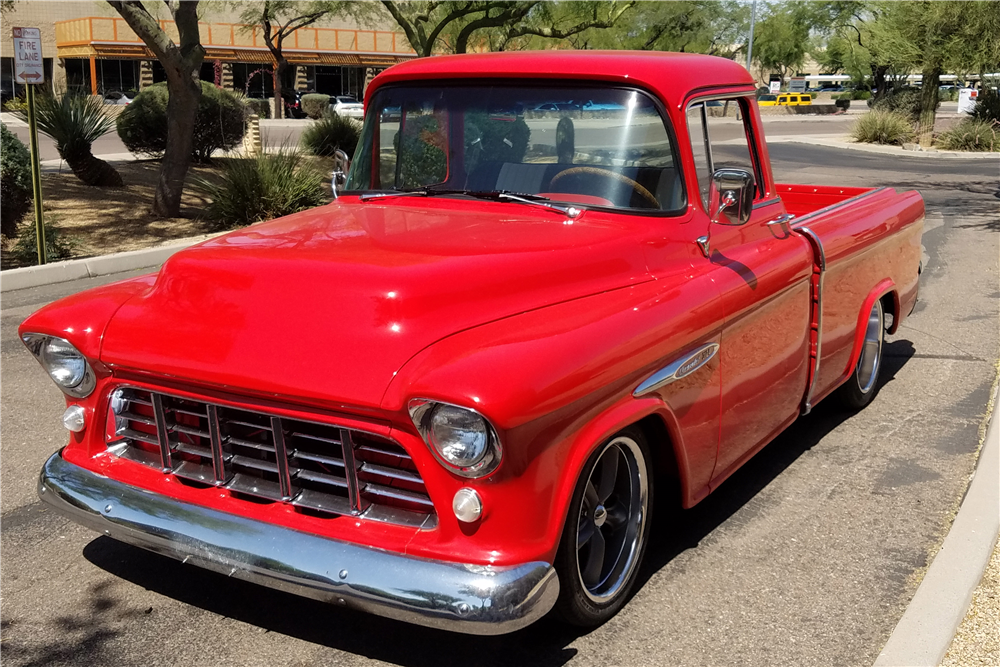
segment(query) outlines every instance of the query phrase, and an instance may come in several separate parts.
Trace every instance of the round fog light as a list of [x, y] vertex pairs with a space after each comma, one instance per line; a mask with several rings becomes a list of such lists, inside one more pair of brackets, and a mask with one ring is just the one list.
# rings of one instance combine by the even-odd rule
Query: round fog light
[[80, 432], [84, 430], [85, 426], [85, 409], [79, 405], [71, 405], [66, 410], [62, 418], [63, 425], [71, 432]]
[[470, 488], [462, 488], [455, 494], [453, 502], [453, 510], [457, 518], [462, 522], [471, 523], [479, 519], [482, 513], [482, 502], [477, 492]]

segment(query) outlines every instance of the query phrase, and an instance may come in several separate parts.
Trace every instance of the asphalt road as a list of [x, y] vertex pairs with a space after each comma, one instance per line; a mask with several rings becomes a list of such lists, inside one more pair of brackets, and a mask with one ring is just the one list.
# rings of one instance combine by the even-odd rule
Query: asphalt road
[[510, 636], [486, 639], [448, 634], [340, 610], [200, 570], [96, 535], [44, 510], [34, 497], [35, 476], [44, 459], [64, 443], [61, 394], [16, 340], [16, 324], [42, 303], [110, 279], [90, 280], [4, 294], [0, 322], [0, 359], [3, 375], [0, 525], [3, 655], [5, 665], [286, 666], [395, 664], [410, 667], [449, 665], [870, 665], [893, 629], [956, 512], [971, 473], [998, 355], [1000, 163], [990, 160], [943, 160], [916, 156], [894, 157], [793, 144], [774, 144], [770, 151], [779, 182], [918, 188], [926, 199], [925, 257], [919, 304], [898, 334], [888, 339], [881, 393], [867, 409], [853, 416], [823, 402], [692, 511], [658, 513], [638, 594], [610, 623], [585, 634], [546, 620]]

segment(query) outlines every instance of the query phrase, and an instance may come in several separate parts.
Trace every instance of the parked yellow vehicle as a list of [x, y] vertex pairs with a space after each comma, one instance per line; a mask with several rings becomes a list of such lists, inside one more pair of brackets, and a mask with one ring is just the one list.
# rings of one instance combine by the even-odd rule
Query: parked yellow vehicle
[[808, 94], [780, 94], [776, 95], [770, 94], [761, 95], [757, 100], [759, 106], [788, 106], [811, 105], [812, 101], [812, 96]]

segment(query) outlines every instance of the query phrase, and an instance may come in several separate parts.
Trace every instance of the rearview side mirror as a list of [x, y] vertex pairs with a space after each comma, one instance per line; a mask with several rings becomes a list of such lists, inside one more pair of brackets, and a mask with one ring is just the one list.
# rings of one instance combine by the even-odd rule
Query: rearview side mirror
[[343, 150], [337, 149], [334, 153], [334, 161], [331, 186], [334, 199], [338, 198], [339, 193], [343, 188], [346, 183], [347, 177], [351, 164], [351, 160]]
[[730, 226], [738, 226], [746, 224], [750, 220], [755, 190], [755, 181], [752, 173], [741, 169], [725, 168], [714, 171], [710, 186], [709, 199], [709, 211], [712, 223]]

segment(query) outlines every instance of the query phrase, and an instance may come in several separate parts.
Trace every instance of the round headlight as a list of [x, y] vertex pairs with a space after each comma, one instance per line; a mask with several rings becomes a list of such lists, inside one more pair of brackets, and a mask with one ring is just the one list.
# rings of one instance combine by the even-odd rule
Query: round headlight
[[440, 405], [432, 412], [428, 434], [429, 442], [449, 463], [464, 468], [473, 466], [480, 461], [487, 452], [489, 433], [485, 420], [477, 413], [450, 405]]
[[450, 404], [421, 399], [412, 399], [407, 407], [415, 426], [438, 460], [450, 470], [459, 475], [471, 478], [481, 477], [492, 473], [500, 463], [502, 452], [497, 433], [487, 419], [474, 410]]
[[74, 346], [64, 339], [56, 338], [50, 338], [42, 345], [40, 361], [55, 382], [62, 387], [69, 389], [77, 387], [84, 379], [86, 375], [87, 365], [86, 359]]
[[91, 394], [96, 386], [96, 378], [93, 370], [84, 355], [65, 339], [40, 333], [26, 333], [21, 336], [23, 342], [63, 392], [75, 398], [83, 398]]

